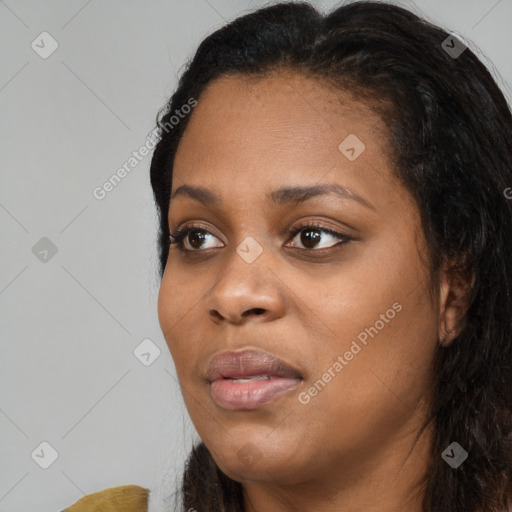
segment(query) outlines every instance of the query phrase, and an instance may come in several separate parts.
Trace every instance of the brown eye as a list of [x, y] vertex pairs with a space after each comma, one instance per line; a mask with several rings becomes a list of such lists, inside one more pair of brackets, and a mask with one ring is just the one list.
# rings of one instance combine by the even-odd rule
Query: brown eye
[[[307, 225], [293, 229], [291, 234], [293, 238], [298, 238], [304, 249], [310, 250], [330, 248], [336, 245], [346, 243], [352, 239], [337, 231], [318, 225]], [[324, 245], [321, 247], [317, 247], [322, 241]], [[295, 244], [293, 247], [297, 247]]]
[[203, 230], [189, 230], [188, 234], [186, 239], [194, 249], [199, 249], [204, 242], [206, 238], [205, 233]]
[[170, 233], [170, 245], [176, 244], [180, 250], [194, 252], [196, 252], [202, 249], [208, 249], [212, 247], [203, 247], [203, 244], [210, 238], [216, 238], [212, 233], [202, 228], [189, 226], [177, 231], [175, 234]]

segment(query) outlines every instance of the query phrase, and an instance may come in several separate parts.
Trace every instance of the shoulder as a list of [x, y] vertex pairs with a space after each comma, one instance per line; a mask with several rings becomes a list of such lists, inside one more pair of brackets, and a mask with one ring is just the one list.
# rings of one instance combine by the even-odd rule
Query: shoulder
[[91, 494], [85, 496], [69, 507], [61, 512], [95, 512], [99, 510], [103, 512], [147, 512], [147, 507], [148, 489], [134, 485], [125, 485], [107, 489]]

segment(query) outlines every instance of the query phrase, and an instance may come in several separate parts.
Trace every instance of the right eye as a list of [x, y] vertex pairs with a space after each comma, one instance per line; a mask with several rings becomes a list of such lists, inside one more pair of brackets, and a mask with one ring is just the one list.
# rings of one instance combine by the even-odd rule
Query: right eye
[[[200, 250], [213, 248], [217, 246], [204, 247], [202, 244], [209, 238], [216, 238], [212, 233], [203, 228], [191, 226], [187, 226], [177, 231], [174, 234], [170, 233], [170, 244], [172, 245], [176, 244], [179, 250], [193, 252]], [[187, 243], [189, 247], [186, 247]]]

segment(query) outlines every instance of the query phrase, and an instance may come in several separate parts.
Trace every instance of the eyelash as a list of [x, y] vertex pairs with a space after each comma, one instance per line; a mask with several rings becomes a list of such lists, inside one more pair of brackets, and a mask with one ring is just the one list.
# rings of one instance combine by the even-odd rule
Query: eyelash
[[[320, 231], [331, 235], [339, 239], [340, 242], [330, 247], [322, 249], [327, 250], [354, 240], [354, 239], [337, 231], [325, 227], [318, 223], [312, 222], [308, 224], [292, 228], [288, 233], [289, 240], [295, 238], [296, 235], [302, 231], [312, 230], [313, 231]], [[179, 250], [186, 252], [201, 252], [205, 249], [199, 249], [193, 250], [183, 248], [183, 239], [192, 231], [200, 231], [211, 234], [213, 234], [207, 230], [198, 226], [190, 225], [176, 231], [176, 233], [170, 233], [170, 245], [176, 245]], [[322, 250], [316, 249], [300, 249], [304, 251], [309, 251], [318, 252]]]

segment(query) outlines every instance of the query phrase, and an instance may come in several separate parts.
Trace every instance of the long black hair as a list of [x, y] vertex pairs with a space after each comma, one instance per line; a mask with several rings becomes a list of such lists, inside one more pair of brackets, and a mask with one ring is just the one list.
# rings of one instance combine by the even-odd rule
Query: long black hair
[[[415, 199], [430, 252], [429, 258], [432, 276], [448, 261], [454, 274], [472, 278], [463, 328], [452, 343], [436, 351], [432, 408], [424, 426], [433, 429], [432, 460], [424, 480], [424, 512], [504, 512], [512, 500], [512, 228], [512, 130], [512, 115], [503, 94], [482, 62], [457, 38], [401, 7], [369, 1], [360, 1], [343, 6], [324, 16], [306, 2], [278, 3], [238, 18], [204, 39], [181, 77], [177, 89], [156, 121], [161, 138], [155, 148], [151, 164], [151, 182], [160, 219], [159, 238], [160, 270], [163, 274], [169, 251], [168, 213], [175, 155], [190, 115], [176, 123], [176, 110], [199, 99], [205, 87], [215, 79], [227, 75], [264, 76], [286, 69], [322, 80], [354, 96], [380, 114], [389, 129], [394, 173]], [[202, 442], [190, 454], [183, 477], [184, 510], [240, 512], [244, 510], [242, 485], [223, 474]], [[470, 454], [465, 462], [455, 470], [442, 459], [442, 452], [455, 441]]]

